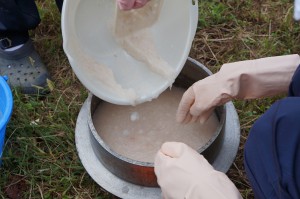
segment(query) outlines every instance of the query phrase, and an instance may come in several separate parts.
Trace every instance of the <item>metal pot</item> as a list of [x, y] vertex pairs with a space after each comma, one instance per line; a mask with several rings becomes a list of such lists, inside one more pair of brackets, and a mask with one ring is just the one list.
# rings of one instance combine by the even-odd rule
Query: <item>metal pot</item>
[[[97, 157], [105, 167], [107, 169], [112, 173], [118, 177], [128, 182], [139, 185], [143, 186], [152, 187], [156, 187], [158, 186], [156, 177], [154, 171], [154, 167], [153, 163], [137, 161], [123, 156], [111, 150], [101, 137], [97, 131], [94, 124], [93, 119], [93, 115], [95, 111], [100, 103], [107, 103], [92, 94], [90, 94], [87, 100], [88, 114], [88, 124], [93, 136], [92, 135], [93, 148]], [[199, 63], [191, 59], [188, 59], [183, 69], [175, 81], [174, 86], [179, 87], [186, 89], [191, 86], [195, 82], [204, 78], [211, 74], [211, 73], [206, 67]], [[221, 139], [219, 139], [221, 133], [224, 125], [226, 114], [225, 106], [221, 106], [214, 109], [219, 122], [215, 132], [211, 138], [205, 145], [198, 148], [197, 151], [202, 154], [207, 158], [209, 162], [213, 161], [215, 155], [217, 155], [215, 148], [217, 148]]]

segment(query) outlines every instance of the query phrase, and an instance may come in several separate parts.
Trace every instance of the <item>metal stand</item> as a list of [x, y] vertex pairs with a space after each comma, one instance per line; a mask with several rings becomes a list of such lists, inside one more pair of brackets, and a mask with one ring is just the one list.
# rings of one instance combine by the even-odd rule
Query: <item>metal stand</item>
[[[88, 109], [86, 101], [82, 107], [78, 116], [76, 125], [75, 134], [76, 147], [78, 152], [79, 157], [85, 169], [96, 183], [109, 192], [118, 197], [125, 199], [161, 199], [161, 192], [160, 188], [145, 187], [136, 185], [125, 181], [110, 173], [102, 164], [97, 157], [93, 149], [94, 144], [87, 120], [88, 116]], [[214, 167], [215, 169], [226, 173], [234, 160], [237, 152], [240, 140], [240, 128], [238, 116], [232, 103], [230, 102], [226, 104], [226, 118], [225, 125], [222, 132], [219, 137], [203, 154]]]

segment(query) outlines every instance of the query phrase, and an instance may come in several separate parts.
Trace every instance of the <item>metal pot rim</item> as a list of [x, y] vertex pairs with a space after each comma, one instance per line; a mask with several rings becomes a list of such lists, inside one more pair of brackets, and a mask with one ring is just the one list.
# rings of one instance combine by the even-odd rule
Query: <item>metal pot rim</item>
[[[89, 113], [88, 118], [88, 124], [94, 137], [97, 141], [108, 153], [122, 161], [132, 164], [145, 167], [154, 167], [154, 163], [152, 162], [145, 162], [137, 160], [132, 159], [124, 156], [116, 152], [109, 147], [104, 141], [98, 133], [94, 125], [92, 117], [94, 112], [94, 110], [92, 110], [92, 100], [96, 98], [100, 100], [100, 99], [91, 93], [89, 93], [89, 95], [87, 99], [87, 104]], [[217, 128], [212, 136], [207, 143], [203, 146], [197, 149], [197, 152], [200, 153], [204, 152], [217, 138], [222, 130], [224, 126], [226, 117], [226, 106], [224, 105], [222, 106], [216, 107], [215, 111], [219, 120], [219, 123]], [[187, 62], [189, 62], [199, 68], [207, 74], [207, 76], [211, 75], [212, 73], [211, 71], [202, 64], [191, 58], [188, 58]]]
[[[91, 109], [93, 97], [94, 97], [98, 98], [91, 93], [89, 93], [87, 100], [88, 112], [89, 110], [88, 119], [88, 124], [94, 137], [101, 146], [102, 147], [109, 153], [115, 157], [119, 159], [128, 163], [146, 167], [154, 167], [154, 163], [152, 162], [145, 162], [129, 158], [118, 153], [111, 149], [104, 141], [98, 133], [94, 125], [92, 117], [93, 113], [92, 109]], [[222, 130], [225, 122], [226, 116], [226, 107], [224, 106], [220, 106], [219, 109], [221, 109], [218, 114], [219, 123], [217, 128], [212, 136], [207, 143], [203, 146], [197, 149], [197, 152], [201, 153], [211, 145], [216, 139]]]

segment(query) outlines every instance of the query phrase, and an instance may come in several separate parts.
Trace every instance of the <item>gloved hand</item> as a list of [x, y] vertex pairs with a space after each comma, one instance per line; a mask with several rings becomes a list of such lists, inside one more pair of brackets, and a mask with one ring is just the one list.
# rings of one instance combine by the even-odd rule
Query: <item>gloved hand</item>
[[177, 142], [168, 142], [163, 144], [160, 150], [155, 157], [154, 170], [158, 180], [158, 183], [161, 187], [163, 198], [168, 199], [186, 199], [207, 198], [230, 199], [242, 198], [238, 190], [224, 173], [214, 170], [204, 157], [188, 146], [186, 144]]
[[117, 3], [120, 9], [123, 10], [127, 10], [140, 8], [144, 6], [149, 0], [117, 0]]
[[300, 59], [299, 55], [296, 54], [290, 55], [264, 58], [260, 59], [243, 61], [225, 64], [221, 68], [219, 72], [195, 83], [184, 93], [178, 108], [176, 117], [178, 122], [186, 123], [190, 122], [199, 121], [203, 123], [208, 119], [216, 106], [222, 105], [233, 99], [252, 99], [271, 96], [283, 93], [288, 91], [288, 87], [291, 81], [293, 75], [297, 67], [300, 63]]

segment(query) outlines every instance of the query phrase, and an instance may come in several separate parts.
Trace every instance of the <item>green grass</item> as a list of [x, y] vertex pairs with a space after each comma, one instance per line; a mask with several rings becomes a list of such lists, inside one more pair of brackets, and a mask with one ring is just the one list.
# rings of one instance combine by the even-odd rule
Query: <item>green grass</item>
[[[18, 191], [24, 195], [20, 198], [110, 198], [88, 177], [77, 156], [74, 144], [74, 131], [77, 115], [83, 100], [88, 96], [86, 91], [76, 93], [65, 90], [66, 91], [53, 91], [50, 95], [43, 99], [35, 97], [30, 97], [14, 92], [14, 110], [11, 122], [9, 123], [7, 131], [7, 141], [3, 158], [3, 166], [1, 169], [1, 179], [0, 183], [1, 187], [0, 196], [7, 198], [12, 191]], [[20, 189], [14, 185], [14, 183], [21, 186]]]
[[[77, 155], [74, 138], [74, 132], [77, 115], [88, 93], [75, 76], [62, 49], [62, 39], [60, 27], [60, 17], [53, 0], [39, 0], [38, 3], [42, 22], [38, 28], [30, 33], [39, 52], [51, 72], [53, 89], [51, 93], [44, 97], [38, 97], [22, 95], [19, 91], [14, 91], [14, 111], [7, 129], [5, 150], [3, 156], [3, 164], [0, 170], [0, 198], [113, 198], [113, 196], [102, 189], [90, 178], [81, 164]], [[223, 63], [256, 58], [286, 54], [299, 53], [300, 49], [300, 25], [292, 20], [292, 1], [283, 0], [273, 1], [268, 0], [264, 1], [255, 0], [219, 1], [199, 1], [199, 25], [190, 54], [191, 57], [199, 61], [215, 72], [220, 68]], [[265, 112], [277, 98], [241, 101], [234, 101], [240, 118], [241, 126], [241, 144], [235, 161], [228, 173], [229, 177], [237, 186], [245, 198], [253, 198], [253, 193], [245, 174], [243, 164], [243, 147], [249, 131], [253, 123], [261, 114]]]
[[88, 94], [87, 90], [83, 87], [72, 72], [62, 48], [62, 39], [60, 27], [60, 15], [54, 1], [38, 1], [39, 9], [42, 20], [42, 22], [36, 30], [31, 31], [31, 35], [37, 49], [50, 71], [53, 78], [51, 84], [53, 89], [51, 93], [44, 97], [31, 96], [23, 95], [15, 89], [13, 93], [14, 97], [14, 109], [12, 117], [7, 129], [5, 150], [3, 156], [3, 164], [0, 170], [0, 198], [94, 198], [103, 199], [114, 198], [112, 195], [106, 192], [95, 183], [89, 176], [81, 164], [76, 152], [74, 134], [76, 119], [79, 111]]

